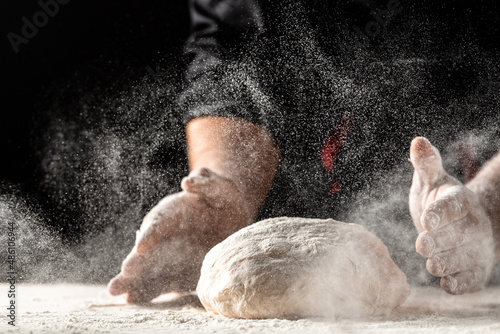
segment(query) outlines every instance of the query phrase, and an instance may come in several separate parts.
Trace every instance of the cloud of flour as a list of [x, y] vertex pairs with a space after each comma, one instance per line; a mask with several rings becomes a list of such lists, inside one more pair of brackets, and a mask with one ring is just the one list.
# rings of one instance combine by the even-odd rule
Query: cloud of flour
[[[47, 222], [41, 213], [40, 208], [32, 200], [24, 198], [13, 186], [2, 184], [0, 199], [0, 223], [5, 233], [0, 233], [0, 242], [5, 248], [0, 255], [3, 264], [12, 264], [18, 280], [28, 280], [34, 282], [50, 282], [66, 280], [78, 266], [77, 258], [63, 242], [57, 231], [48, 227]], [[8, 246], [14, 250], [14, 262], [7, 262], [9, 253], [7, 251], [8, 240], [12, 242]], [[12, 228], [13, 235], [8, 235], [7, 230], [8, 226]]]
[[[457, 155], [457, 146], [462, 145], [473, 148], [479, 165], [491, 158], [500, 149], [499, 120], [500, 99], [498, 93], [500, 70], [496, 55], [476, 45], [471, 35], [460, 41], [451, 39], [443, 21], [431, 14], [413, 11], [408, 6], [368, 48], [360, 48], [347, 28], [329, 41], [319, 41], [324, 37], [307, 22], [307, 14], [302, 6], [289, 4], [284, 11], [283, 26], [288, 27], [280, 32], [279, 39], [271, 43], [281, 56], [275, 67], [286, 73], [285, 80], [275, 75], [272, 79], [292, 88], [288, 104], [277, 106], [279, 116], [272, 125], [285, 137], [282, 164], [269, 201], [264, 209], [264, 217], [280, 215], [331, 218], [364, 225], [387, 245], [394, 260], [407, 275], [411, 283], [426, 284], [436, 280], [425, 271], [425, 259], [415, 252], [415, 241], [417, 237], [408, 209], [408, 197], [413, 169], [408, 159], [411, 140], [417, 136], [425, 136], [441, 151], [445, 169], [452, 175], [464, 181], [464, 174]], [[355, 124], [336, 159], [333, 172], [327, 175], [318, 161], [300, 159], [300, 152], [306, 147], [319, 152], [326, 138], [315, 134], [328, 133], [344, 115], [354, 118]], [[303, 121], [297, 134], [288, 128], [293, 117]], [[330, 185], [337, 181], [342, 187], [340, 192], [328, 196]], [[321, 47], [325, 44], [334, 45], [335, 52], [329, 55]], [[287, 108], [294, 110], [296, 114], [282, 112]], [[330, 26], [329, 34], [339, 26]], [[500, 280], [496, 274], [493, 281]]]
[[[338, 30], [339, 34], [328, 41], [307, 22], [308, 15], [300, 5], [284, 2], [285, 9], [277, 36], [251, 41], [239, 63], [229, 65], [219, 79], [246, 91], [230, 93], [247, 97], [260, 109], [271, 115], [264, 123], [283, 150], [283, 159], [276, 183], [261, 216], [297, 215], [308, 217], [332, 218], [364, 225], [384, 242], [398, 265], [413, 282], [428, 282], [430, 278], [425, 272], [425, 260], [414, 252], [415, 232], [408, 211], [408, 196], [412, 171], [408, 151], [412, 136], [426, 136], [433, 142], [440, 142], [445, 166], [460, 178], [460, 170], [453, 152], [455, 143], [466, 141], [479, 150], [481, 163], [498, 148], [498, 128], [486, 124], [498, 124], [498, 86], [500, 69], [495, 57], [472, 46], [458, 47], [448, 52], [457, 56], [441, 59], [433, 58], [432, 52], [443, 41], [430, 37], [440, 25], [418, 16], [409, 17], [409, 11], [403, 11], [370, 48], [360, 48], [352, 30], [329, 24], [327, 34]], [[46, 197], [52, 210], [41, 210], [24, 201], [20, 195], [5, 197], [2, 202], [2, 219], [18, 221], [26, 236], [25, 249], [35, 245], [24, 266], [27, 278], [47, 280], [51, 277], [104, 283], [118, 271], [120, 263], [129, 251], [144, 214], [163, 196], [178, 191], [181, 178], [187, 173], [182, 115], [175, 102], [182, 89], [183, 69], [179, 60], [170, 59], [143, 66], [132, 66], [116, 61], [98, 60], [52, 86], [40, 105], [33, 145], [37, 148], [40, 174], [40, 197]], [[356, 123], [336, 161], [333, 173], [327, 173], [321, 164], [319, 152], [329, 132], [344, 115], [355, 117]], [[329, 195], [331, 183], [339, 181], [345, 192]], [[473, 110], [491, 110], [491, 117], [476, 120]], [[461, 129], [464, 122], [483, 130], [447, 131], [451, 128]], [[333, 55], [323, 51], [320, 41], [336, 48]], [[300, 121], [300, 128], [290, 128], [292, 116]], [[317, 157], [302, 158], [309, 150], [317, 150]], [[444, 117], [455, 113], [460, 116], [449, 121]], [[271, 92], [272, 85], [280, 87], [277, 92]]]
[[119, 271], [120, 264], [132, 247], [135, 239], [135, 231], [140, 225], [145, 214], [161, 198], [180, 189], [180, 181], [187, 171], [182, 117], [178, 113], [175, 100], [182, 85], [181, 61], [158, 60], [155, 66], [133, 66], [116, 61], [95, 61], [49, 87], [39, 104], [32, 144], [36, 147], [39, 176], [37, 199], [27, 203], [24, 194], [17, 192], [2, 199], [1, 220], [14, 221], [19, 227], [20, 269], [26, 279], [33, 281], [50, 281], [63, 280], [105, 283]]

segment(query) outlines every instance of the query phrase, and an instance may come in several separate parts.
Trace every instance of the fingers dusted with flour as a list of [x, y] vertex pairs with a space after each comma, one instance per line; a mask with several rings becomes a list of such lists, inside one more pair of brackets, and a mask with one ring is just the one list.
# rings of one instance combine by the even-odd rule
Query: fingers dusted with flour
[[158, 242], [160, 240], [165, 237], [171, 232], [175, 231], [178, 224], [184, 219], [192, 219], [188, 216], [188, 212], [185, 210], [187, 202], [192, 202], [194, 200], [182, 193], [178, 193], [163, 199], [154, 207], [151, 210], [144, 218], [140, 229], [137, 233], [136, 242], [136, 248], [138, 253], [145, 253], [151, 250]]
[[[438, 150], [424, 137], [417, 137], [412, 141], [410, 151], [410, 158], [415, 170], [413, 176], [412, 186], [410, 190], [410, 212], [418, 232], [420, 233], [425, 230], [423, 224], [436, 223], [443, 223], [441, 222], [436, 222], [436, 212], [427, 207], [429, 200], [437, 199], [446, 188], [440, 187], [444, 183], [451, 185], [460, 185], [459, 181], [450, 177], [444, 170], [442, 166], [442, 160]], [[428, 209], [424, 218], [421, 212]]]
[[233, 198], [242, 196], [242, 194], [234, 182], [229, 179], [218, 174], [207, 168], [202, 167], [195, 170], [182, 180], [181, 185], [182, 189], [190, 193], [202, 195], [211, 207], [217, 208], [221, 208], [229, 204], [229, 203]]
[[416, 241], [416, 250], [427, 259], [427, 271], [436, 276], [441, 277], [441, 287], [446, 291], [453, 294], [459, 294], [477, 291], [487, 284], [494, 262], [493, 249], [494, 245], [490, 220], [475, 193], [447, 174], [443, 169], [440, 154], [426, 138], [418, 137], [413, 140], [410, 151], [411, 161], [415, 169], [412, 186], [410, 192], [410, 211], [416, 228], [420, 234]]
[[415, 169], [414, 181], [418, 180], [419, 183], [423, 186], [429, 186], [433, 185], [446, 174], [442, 166], [442, 159], [437, 149], [431, 145], [431, 144], [425, 137], [417, 137], [412, 142], [410, 152], [410, 159]]
[[127, 301], [136, 303], [147, 302], [164, 291], [181, 291], [194, 290], [204, 256], [210, 248], [241, 228], [249, 224], [254, 220], [271, 184], [279, 162], [279, 152], [269, 135], [260, 127], [247, 121], [213, 117], [202, 117], [190, 121], [187, 128], [188, 150], [191, 172], [181, 183], [182, 191], [168, 196], [159, 201], [144, 218], [136, 237], [135, 246], [123, 262], [121, 271], [108, 285], [109, 292], [114, 295], [127, 293]]
[[478, 196], [479, 202], [486, 212], [491, 222], [491, 225], [496, 246], [495, 247], [495, 256], [496, 262], [500, 262], [500, 153], [498, 153], [484, 165], [473, 179], [468, 182], [466, 186], [470, 189]]
[[[172, 237], [179, 233], [189, 232], [191, 222], [196, 222], [197, 231], [203, 233], [209, 233], [218, 226], [214, 224], [224, 211], [231, 210], [234, 220], [242, 222], [233, 224], [237, 228], [248, 224], [248, 213], [243, 203], [243, 196], [236, 185], [230, 180], [221, 176], [206, 168], [201, 168], [192, 172], [184, 178], [181, 185], [184, 191], [165, 198], [158, 203], [145, 217], [137, 236], [137, 253], [145, 253], [151, 250], [161, 239]], [[226, 229], [233, 230], [229, 225]]]
[[[199, 169], [191, 173], [183, 181], [183, 191], [166, 197], [159, 202], [145, 217], [136, 237], [136, 243], [131, 252], [123, 262], [120, 274], [109, 283], [109, 292], [114, 295], [128, 293], [127, 301], [136, 303], [147, 301], [157, 296], [164, 289], [172, 287], [190, 290], [194, 288], [194, 280], [190, 286], [177, 281], [191, 281], [183, 278], [181, 273], [195, 277], [205, 253], [219, 241], [249, 223], [248, 214], [244, 205], [242, 195], [232, 181], [222, 177], [207, 169]], [[184, 240], [184, 245], [177, 245], [180, 240]], [[192, 271], [186, 274], [185, 270]], [[188, 256], [191, 251], [193, 255]], [[181, 251], [182, 247], [187, 248]]]
[[439, 198], [427, 206], [422, 214], [420, 222], [422, 226], [425, 230], [432, 230], [445, 225], [451, 222], [460, 220], [468, 215], [473, 205], [478, 205], [479, 203], [475, 200], [474, 195], [471, 190], [458, 185], [456, 186], [450, 186], [446, 188]]

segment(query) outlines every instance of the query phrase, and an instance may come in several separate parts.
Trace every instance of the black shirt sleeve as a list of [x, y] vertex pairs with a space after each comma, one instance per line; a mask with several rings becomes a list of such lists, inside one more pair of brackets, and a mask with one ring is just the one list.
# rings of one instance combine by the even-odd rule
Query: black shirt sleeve
[[262, 23], [259, 5], [253, 0], [190, 0], [190, 9], [192, 24], [192, 32], [185, 46], [185, 54], [190, 61], [186, 76], [186, 87], [179, 99], [180, 105], [185, 114], [184, 119], [186, 123], [191, 119], [202, 116], [211, 116], [234, 117], [246, 119], [255, 123], [261, 124], [263, 116], [255, 100], [255, 84], [253, 79], [255, 70], [250, 64], [242, 59], [250, 53], [246, 50], [262, 29]]

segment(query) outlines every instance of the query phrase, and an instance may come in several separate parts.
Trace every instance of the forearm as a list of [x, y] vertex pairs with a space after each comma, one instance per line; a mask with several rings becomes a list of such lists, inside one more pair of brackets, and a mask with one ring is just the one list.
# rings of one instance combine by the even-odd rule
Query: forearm
[[485, 164], [478, 173], [475, 178], [470, 181], [466, 186], [470, 189], [475, 192], [478, 197], [481, 204], [490, 218], [493, 232], [496, 244], [495, 250], [496, 258], [496, 262], [500, 261], [500, 153], [499, 153]]
[[238, 119], [218, 117], [199, 117], [190, 121], [187, 126], [188, 155], [190, 168], [192, 170], [202, 167], [206, 167], [223, 176], [232, 180], [243, 193], [251, 219], [255, 219], [262, 204], [266, 197], [275, 175], [279, 162], [280, 156], [278, 148], [264, 129], [248, 121]]

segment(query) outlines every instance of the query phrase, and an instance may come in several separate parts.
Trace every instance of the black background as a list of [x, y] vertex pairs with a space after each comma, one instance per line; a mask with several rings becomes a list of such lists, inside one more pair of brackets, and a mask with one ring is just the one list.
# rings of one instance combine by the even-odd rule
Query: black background
[[[0, 116], [0, 191], [4, 190], [3, 184], [20, 186], [22, 194], [37, 194], [39, 166], [35, 143], [37, 126], [36, 121], [41, 109], [36, 105], [44, 99], [43, 93], [49, 86], [66, 81], [75, 72], [98, 60], [103, 77], [110, 81], [122, 75], [131, 66], [136, 69], [154, 68], [160, 59], [171, 57], [177, 61], [181, 60], [182, 48], [189, 33], [190, 24], [187, 0], [175, 1], [154, 0], [145, 2], [109, 0], [105, 1], [91, 0], [72, 0], [67, 4], [59, 6], [59, 12], [26, 43], [19, 46], [19, 53], [15, 53], [7, 37], [10, 32], [20, 35], [24, 16], [32, 23], [34, 14], [42, 10], [37, 0], [10, 0], [2, 7], [2, 54], [0, 71], [3, 80]], [[446, 0], [438, 2], [433, 0], [401, 1], [404, 6], [414, 3], [423, 10], [438, 13], [438, 17], [453, 27], [476, 30], [482, 46], [496, 48], [499, 26], [498, 1], [485, 1]], [[323, 10], [324, 21], [328, 23], [329, 10]], [[336, 2], [326, 0], [327, 5], [334, 6]], [[112, 63], [109, 69], [101, 64]], [[56, 84], [56, 90], [64, 87]], [[388, 1], [382, 0], [383, 8]], [[46, 3], [56, 0], [41, 0]], [[92, 81], [84, 83], [91, 85]]]
[[42, 9], [36, 0], [11, 0], [3, 4], [2, 13], [2, 56], [1, 60], [2, 96], [0, 126], [0, 180], [5, 183], [20, 186], [23, 191], [28, 193], [36, 191], [37, 164], [34, 158], [34, 146], [31, 141], [37, 110], [36, 105], [44, 88], [58, 80], [62, 80], [76, 70], [97, 59], [116, 63], [122, 61], [140, 66], [153, 66], [156, 60], [166, 55], [181, 55], [182, 46], [189, 32], [188, 1], [148, 1], [144, 2], [111, 0], [105, 1], [91, 0], [85, 1], [73, 0], [64, 5], [59, 5], [59, 12], [47, 22], [28, 43], [19, 45], [19, 53], [15, 53], [7, 37], [9, 31], [22, 36], [23, 16], [33, 23], [33, 15]]
[[[19, 53], [15, 53], [7, 37], [10, 32], [21, 35], [23, 16], [33, 23], [33, 15], [42, 10], [37, 0], [10, 0], [3, 4], [1, 21], [2, 29], [1, 58], [2, 98], [0, 115], [0, 181], [23, 186], [23, 190], [30, 192], [36, 191], [36, 163], [33, 150], [35, 145], [31, 142], [37, 110], [36, 105], [44, 88], [68, 76], [72, 73], [97, 59], [115, 64], [115, 73], [108, 73], [108, 79], [113, 81], [113, 75], [119, 75], [116, 69], [121, 61], [140, 67], [152, 66], [162, 57], [182, 54], [182, 47], [189, 33], [188, 1], [165, 1], [155, 0], [144, 2], [109, 0], [105, 1], [91, 0], [72, 0], [67, 4], [59, 6], [59, 12], [47, 22], [28, 43], [19, 45]], [[423, 1], [423, 7], [433, 12], [439, 12], [442, 19], [456, 21], [455, 26], [462, 26], [464, 22], [469, 22], [471, 16], [475, 18], [473, 26], [479, 31], [485, 45], [497, 44], [499, 24], [498, 1], [465, 1]], [[56, 0], [41, 0], [46, 3]], [[401, 1], [403, 5], [409, 4]]]
[[[0, 120], [0, 193], [12, 191], [9, 186], [19, 187], [23, 195], [37, 197], [39, 190], [39, 156], [36, 143], [37, 119], [41, 110], [37, 105], [46, 99], [44, 91], [55, 84], [57, 89], [64, 90], [64, 85], [74, 73], [98, 61], [101, 72], [100, 76], [111, 82], [120, 77], [131, 67], [137, 69], [155, 68], [159, 60], [169, 57], [181, 65], [182, 48], [189, 33], [190, 24], [187, 0], [173, 1], [152, 0], [143, 2], [110, 0], [72, 0], [67, 4], [59, 6], [59, 12], [47, 22], [28, 43], [19, 46], [19, 53], [15, 53], [7, 37], [10, 32], [20, 35], [24, 16], [32, 23], [34, 14], [42, 10], [37, 0], [9, 0], [3, 3], [0, 20], [2, 37], [0, 74], [2, 78]], [[456, 0], [423, 0], [417, 2], [426, 10], [439, 13], [440, 18], [453, 26], [465, 29], [471, 27], [477, 30], [483, 47], [495, 49], [498, 43], [499, 17], [497, 0], [478, 0], [474, 1]], [[117, 265], [123, 257], [117, 252], [115, 261]], [[57, 203], [48, 202], [45, 207], [58, 207]], [[329, 13], [326, 9], [323, 13], [328, 24]], [[108, 274], [108, 263], [101, 269]], [[73, 220], [67, 219], [66, 225], [72, 226]], [[152, 195], [146, 203], [155, 203]], [[329, 5], [334, 5], [336, 1], [326, 0]], [[91, 79], [82, 85], [93, 85]], [[110, 63], [109, 69], [101, 64]], [[67, 214], [57, 214], [53, 216], [60, 217]], [[63, 225], [58, 220], [54, 224]], [[405, 6], [409, 2], [401, 1]], [[45, 2], [56, 0], [41, 0]]]

